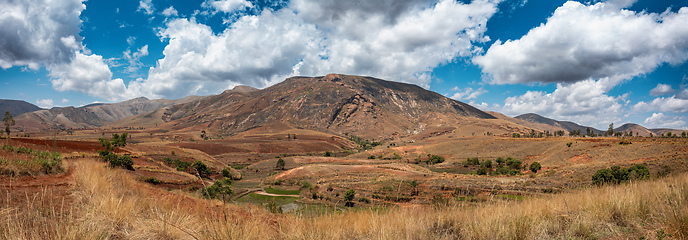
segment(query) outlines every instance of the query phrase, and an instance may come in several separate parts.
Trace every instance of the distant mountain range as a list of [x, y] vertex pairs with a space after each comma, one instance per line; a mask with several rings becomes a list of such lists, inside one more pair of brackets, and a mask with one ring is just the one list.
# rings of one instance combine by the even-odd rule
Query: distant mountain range
[[[586, 134], [588, 128], [590, 128], [593, 133], [598, 134], [606, 132], [606, 131], [599, 130], [592, 127], [584, 126], [572, 122], [566, 121], [560, 121], [544, 117], [537, 114], [531, 113], [515, 116], [514, 119], [518, 119], [533, 123], [545, 124], [551, 126], [563, 129], [567, 132], [575, 130], [580, 130], [582, 134]], [[674, 134], [680, 133], [686, 130], [668, 129], [648, 129], [640, 125], [631, 123], [627, 123], [619, 127], [614, 128], [614, 132], [626, 132], [628, 133], [632, 132], [634, 136], [651, 136], [649, 135], [658, 136], [671, 132]]]
[[[175, 100], [158, 99], [156, 100], [150, 100], [144, 97], [133, 99], [118, 103], [106, 104], [99, 103], [87, 105], [82, 107], [67, 107], [47, 109], [43, 109], [39, 108], [32, 111], [17, 111], [17, 115], [13, 114], [16, 121], [15, 128], [30, 131], [35, 131], [58, 128], [63, 129], [95, 128], [128, 117], [140, 114], [151, 112], [166, 106], [187, 102], [202, 98], [197, 96], [192, 96], [181, 99]], [[14, 101], [6, 107], [0, 107], [0, 111], [8, 111], [4, 109], [18, 109], [23, 106], [35, 106], [31, 104], [23, 101]], [[21, 109], [30, 109], [26, 107]]]
[[14, 100], [0, 99], [0, 115], [4, 116], [5, 112], [9, 111], [11, 115], [16, 116], [17, 116], [24, 113], [41, 110], [43, 109], [35, 105], [24, 101], [18, 100]]
[[[560, 130], [567, 132], [579, 129], [583, 135], [589, 127], [572, 122], [555, 120], [532, 113], [525, 114], [512, 118], [496, 112], [484, 112], [464, 103], [456, 101], [414, 85], [366, 77], [336, 74], [319, 77], [293, 77], [265, 89], [257, 89], [245, 86], [238, 86], [221, 94], [201, 97], [192, 96], [176, 100], [138, 98], [118, 103], [106, 104], [98, 103], [76, 108], [70, 107], [43, 109], [27, 102], [14, 100], [0, 100], [0, 111], [11, 111], [17, 122], [16, 128], [28, 131], [37, 131], [56, 128], [67, 129], [137, 126], [158, 126], [172, 130], [203, 129], [224, 135], [229, 135], [271, 124], [286, 124], [295, 128], [309, 129], [336, 134], [351, 134], [376, 139], [395, 138], [417, 134], [432, 128], [445, 128], [473, 122], [483, 126], [495, 125], [489, 119], [497, 119], [510, 125], [509, 129], [545, 131], [554, 132]], [[668, 129], [647, 129], [639, 125], [629, 123], [616, 128], [615, 132], [632, 132], [642, 136], [659, 135], [671, 132], [680, 134], [680, 130]], [[594, 134], [606, 132], [590, 127]]]

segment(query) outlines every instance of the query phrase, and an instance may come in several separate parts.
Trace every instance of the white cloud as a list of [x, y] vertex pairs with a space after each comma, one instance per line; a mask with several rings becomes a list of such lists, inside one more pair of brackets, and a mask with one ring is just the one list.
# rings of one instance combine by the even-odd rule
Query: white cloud
[[[467, 100], [476, 98], [480, 95], [487, 92], [487, 91], [482, 88], [480, 88], [475, 90], [469, 87], [466, 88], [454, 94], [449, 98], [451, 98], [455, 100]], [[456, 87], [451, 90], [457, 91], [460, 90], [458, 87]]]
[[64, 98], [60, 101], [64, 104], [64, 103], [68, 103], [70, 101], [68, 99]]
[[82, 48], [81, 42], [83, 38], [79, 36], [81, 21], [79, 17], [85, 6], [81, 0], [50, 1], [44, 0], [23, 0], [21, 1], [0, 1], [0, 39], [0, 68], [7, 69], [14, 66], [26, 66], [34, 70], [45, 64], [54, 64], [68, 62], [73, 55], [74, 51]]
[[153, 14], [155, 10], [152, 0], [143, 0], [139, 1], [139, 7], [137, 8], [137, 12], [138, 11], [144, 12], [147, 15], [151, 15]]
[[177, 16], [178, 15], [178, 11], [172, 6], [170, 6], [162, 11], [162, 14], [167, 17], [173, 16]]
[[215, 12], [219, 12], [230, 13], [238, 10], [242, 10], [248, 8], [253, 8], [253, 4], [245, 0], [208, 0], [203, 3], [201, 7], [214, 9]]
[[659, 83], [656, 87], [651, 90], [650, 89], [650, 94], [654, 96], [664, 95], [669, 94], [671, 94], [675, 92], [670, 85], [666, 84], [663, 84]]
[[[264, 10], [258, 15], [242, 16], [220, 33], [216, 34], [207, 26], [188, 19], [171, 20], [158, 34], [163, 39], [169, 39], [169, 43], [163, 51], [164, 55], [149, 72], [149, 76], [136, 84], [146, 96], [174, 98], [194, 94], [207, 94], [216, 93], [229, 86], [243, 84], [261, 88], [269, 86], [293, 75], [323, 75], [334, 72], [346, 74], [368, 75], [390, 80], [414, 83], [428, 88], [433, 68], [461, 56], [469, 56], [481, 50], [472, 44], [485, 41], [486, 22], [496, 11], [497, 1], [477, 0], [468, 5], [449, 0], [442, 0], [435, 4], [419, 3], [415, 1], [320, 1], [298, 0], [278, 11]], [[326, 15], [334, 10], [336, 15]]]
[[657, 111], [667, 112], [684, 113], [688, 112], [688, 100], [676, 98], [674, 95], [670, 97], [661, 97], [653, 99], [652, 101], [647, 103], [643, 101], [638, 102], [638, 103], [632, 107], [636, 111], [642, 112]]
[[529, 91], [522, 95], [507, 98], [501, 110], [502, 113], [509, 115], [518, 115], [526, 113], [536, 113], [551, 118], [561, 120], [572, 121], [584, 125], [601, 126], [605, 126], [611, 122], [619, 122], [619, 116], [625, 112], [623, 104], [628, 95], [615, 96], [617, 97], [607, 95], [608, 92], [617, 82], [608, 79], [594, 80], [587, 80], [574, 83], [559, 83], [556, 90], [550, 93], [539, 91]]
[[[134, 98], [141, 95], [127, 89], [122, 79], [112, 79], [112, 73], [102, 57], [94, 54], [88, 55], [81, 52], [76, 52], [73, 60], [69, 63], [57, 64], [49, 66], [48, 68], [53, 88], [59, 91], [68, 91], [70, 90], [85, 93], [92, 96], [101, 98], [112, 101], [119, 101]], [[129, 85], [134, 85], [137, 83], [133, 81]]]
[[628, 11], [620, 8], [631, 5], [635, 1], [624, 1], [602, 2], [591, 5], [585, 5], [578, 2], [570, 1], [557, 9], [547, 22], [529, 31], [528, 34], [517, 40], [496, 41], [484, 55], [475, 57], [473, 62], [480, 66], [487, 75], [486, 80], [496, 84], [543, 82], [541, 83], [586, 81], [591, 78], [627, 79], [652, 71], [662, 63], [677, 64], [688, 60], [688, 23], [688, 8], [684, 7], [677, 12], [668, 11], [661, 14]]
[[55, 106], [52, 99], [37, 99], [36, 101], [36, 105], [42, 108], [50, 108], [55, 107]]
[[682, 129], [686, 129], [686, 122], [684, 118], [677, 116], [666, 116], [661, 112], [659, 113], [653, 113], [652, 116], [648, 117], [644, 122], [648, 128], [667, 128]]
[[133, 73], [139, 70], [143, 65], [140, 60], [141, 57], [146, 56], [149, 54], [148, 49], [148, 45], [146, 45], [141, 48], [139, 48], [137, 52], [132, 53], [128, 48], [123, 54], [123, 58], [128, 61], [129, 65], [130, 66], [126, 67], [124, 71], [128, 73]]

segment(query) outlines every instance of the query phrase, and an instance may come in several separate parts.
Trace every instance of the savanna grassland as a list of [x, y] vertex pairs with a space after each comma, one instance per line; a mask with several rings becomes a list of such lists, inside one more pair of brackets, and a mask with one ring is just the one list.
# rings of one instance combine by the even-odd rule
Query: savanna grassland
[[[174, 136], [154, 129], [131, 131], [128, 145], [113, 149], [114, 153], [132, 157], [133, 164], [130, 170], [104, 162], [97, 151], [104, 148], [92, 139], [111, 134], [91, 130], [77, 131], [58, 140], [46, 138], [20, 138], [4, 139], [5, 147], [0, 153], [5, 170], [0, 178], [0, 193], [3, 197], [0, 213], [0, 236], [5, 239], [419, 239], [681, 239], [688, 237], [688, 177], [684, 169], [688, 147], [685, 139], [639, 138], [576, 138], [569, 137], [530, 139], [489, 136], [465, 136], [458, 131], [449, 131], [429, 137], [379, 142], [359, 138], [335, 136], [301, 129], [276, 127], [250, 132], [225, 139], [184, 141], [166, 141]], [[596, 171], [615, 165], [625, 168], [640, 164], [649, 169], [650, 177], [600, 185], [593, 184], [591, 178]], [[231, 193], [209, 198], [206, 190], [227, 177]], [[543, 167], [537, 173], [526, 167], [538, 161]], [[498, 158], [518, 160], [518, 168], [507, 162], [499, 163]], [[196, 162], [202, 162], [209, 170], [198, 170]], [[345, 199], [350, 189], [356, 192], [352, 199]], [[484, 164], [489, 160], [492, 165], [488, 171]]]

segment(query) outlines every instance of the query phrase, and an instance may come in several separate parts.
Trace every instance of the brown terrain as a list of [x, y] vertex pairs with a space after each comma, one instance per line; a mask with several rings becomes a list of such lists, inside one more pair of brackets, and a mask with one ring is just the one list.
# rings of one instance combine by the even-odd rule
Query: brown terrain
[[[159, 182], [147, 184], [148, 194], [182, 199], [189, 204], [203, 202], [199, 190], [222, 178], [222, 169], [230, 171], [234, 193], [229, 202], [261, 206], [264, 202], [257, 196], [291, 199], [287, 202], [277, 202], [278, 207], [294, 202], [301, 209], [324, 208], [345, 209], [342, 197], [347, 189], [356, 189], [356, 206], [366, 208], [412, 207], [444, 203], [465, 202], [469, 204], [516, 199], [545, 197], [549, 194], [570, 193], [592, 186], [591, 176], [598, 170], [616, 165], [626, 168], [640, 163], [649, 169], [653, 179], [670, 174], [684, 174], [688, 168], [688, 138], [610, 137], [568, 137], [570, 125], [554, 124], [483, 112], [468, 105], [412, 85], [385, 81], [373, 78], [332, 74], [322, 77], [294, 77], [274, 86], [260, 90], [240, 86], [218, 95], [188, 99], [174, 103], [136, 99], [116, 106], [142, 105], [114, 114], [113, 107], [95, 106], [56, 110], [44, 110], [19, 116], [17, 129], [30, 136], [1, 139], [1, 145], [30, 148], [39, 151], [58, 151], [63, 159], [63, 171], [51, 174], [33, 173], [6, 170], [0, 177], [0, 211], [38, 205], [59, 211], [78, 202], [73, 193], [79, 184], [74, 175], [87, 162], [102, 162], [97, 151], [103, 149], [97, 138], [108, 138], [114, 133], [129, 133], [128, 145], [113, 150], [118, 154], [133, 158], [133, 170], [113, 169], [131, 179], [144, 182], [154, 179]], [[498, 175], [496, 158], [517, 158], [524, 165], [513, 175]], [[566, 130], [563, 137], [513, 138], [511, 134]], [[199, 161], [207, 165], [211, 173], [203, 176], [193, 168], [177, 169], [179, 161], [191, 163]], [[492, 161], [493, 166], [487, 175], [476, 174], [480, 167], [466, 163], [469, 158]], [[0, 159], [28, 161], [33, 157], [2, 149]], [[639, 125], [623, 125], [619, 130], [643, 134], [651, 132]], [[543, 168], [535, 173], [527, 169], [532, 162], [539, 162]], [[45, 131], [40, 127], [58, 123], [63, 129]], [[434, 154], [445, 159], [440, 163], [426, 163]], [[292, 194], [268, 192], [273, 188], [300, 193]], [[276, 166], [279, 158], [285, 162], [283, 169]], [[67, 116], [85, 116], [89, 114], [97, 116], [89, 119]]]

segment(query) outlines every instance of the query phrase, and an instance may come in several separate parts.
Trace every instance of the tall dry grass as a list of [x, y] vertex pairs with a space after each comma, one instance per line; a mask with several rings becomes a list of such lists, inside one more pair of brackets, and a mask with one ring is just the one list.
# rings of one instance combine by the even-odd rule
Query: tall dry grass
[[[666, 232], [676, 239], [688, 239], [688, 174], [650, 181], [587, 189], [517, 202], [488, 203], [478, 206], [455, 206], [435, 207], [427, 206], [392, 209], [381, 212], [368, 210], [310, 216], [300, 215], [273, 215], [259, 207], [241, 206], [197, 199], [192, 196], [155, 189], [134, 180], [122, 170], [113, 170], [98, 162], [84, 160], [75, 163], [74, 203], [69, 208], [52, 211], [36, 210], [42, 208], [0, 209], [0, 238], [9, 239], [458, 239], [589, 239], [611, 237], [636, 238], [643, 236], [655, 240], [658, 232]], [[41, 204], [41, 199], [34, 204]]]

